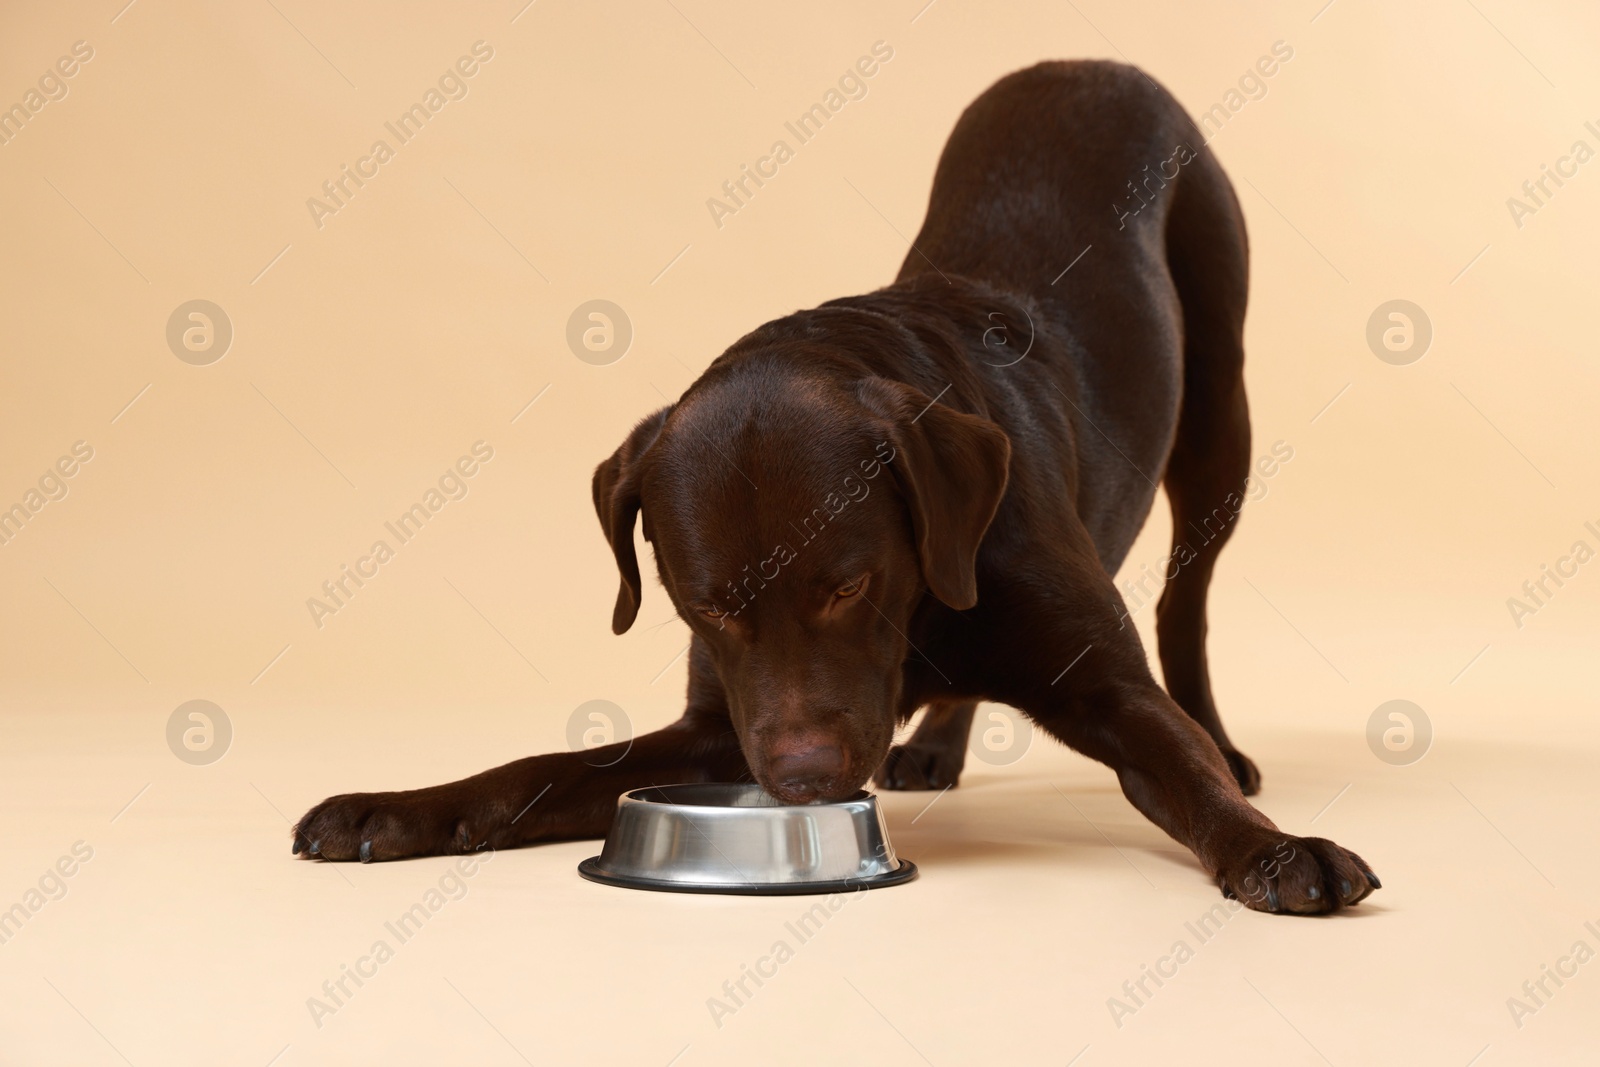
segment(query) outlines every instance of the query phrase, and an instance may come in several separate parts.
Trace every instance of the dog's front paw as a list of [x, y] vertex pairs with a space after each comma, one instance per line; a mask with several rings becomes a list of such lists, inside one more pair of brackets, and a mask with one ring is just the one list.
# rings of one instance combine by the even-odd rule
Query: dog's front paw
[[893, 746], [873, 779], [880, 788], [891, 790], [940, 790], [957, 785], [962, 768], [964, 754], [958, 748], [953, 758], [946, 747], [929, 748], [917, 747], [909, 744]]
[[1250, 849], [1216, 875], [1224, 896], [1235, 898], [1254, 910], [1298, 914], [1323, 914], [1357, 903], [1382, 885], [1378, 878], [1359, 856], [1326, 839], [1274, 836]]
[[437, 789], [405, 792], [347, 794], [329, 798], [308, 811], [294, 827], [292, 852], [314, 858], [339, 861], [359, 860], [365, 862], [418, 856], [469, 852], [478, 842], [470, 821], [461, 814], [462, 806]]

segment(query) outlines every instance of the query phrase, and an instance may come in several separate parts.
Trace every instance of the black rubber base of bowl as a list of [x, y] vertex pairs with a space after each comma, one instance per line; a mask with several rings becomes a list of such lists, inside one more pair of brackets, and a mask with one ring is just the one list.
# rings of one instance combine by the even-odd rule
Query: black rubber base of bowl
[[918, 872], [914, 863], [902, 859], [894, 871], [866, 878], [852, 878], [799, 883], [710, 884], [671, 882], [608, 874], [599, 868], [599, 855], [580, 862], [578, 872], [585, 879], [605, 885], [648, 891], [735, 895], [811, 895], [885, 888], [914, 880]]

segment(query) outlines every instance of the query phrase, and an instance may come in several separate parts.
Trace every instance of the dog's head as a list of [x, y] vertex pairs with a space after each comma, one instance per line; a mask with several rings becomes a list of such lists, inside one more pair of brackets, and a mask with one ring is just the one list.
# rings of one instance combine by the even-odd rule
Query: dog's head
[[957, 610], [977, 603], [976, 556], [1007, 484], [1010, 445], [1005, 433], [987, 419], [961, 413], [904, 384], [876, 377], [847, 381], [745, 372], [706, 375], [677, 405], [646, 418], [596, 471], [593, 487], [597, 511], [622, 576], [612, 626], [619, 635], [634, 623], [643, 592], [632, 530], [642, 511], [644, 536], [653, 546], [661, 581], [678, 613], [708, 646], [750, 769], [767, 792], [792, 804], [842, 798], [859, 789], [883, 760], [893, 735], [914, 611], [927, 593]]

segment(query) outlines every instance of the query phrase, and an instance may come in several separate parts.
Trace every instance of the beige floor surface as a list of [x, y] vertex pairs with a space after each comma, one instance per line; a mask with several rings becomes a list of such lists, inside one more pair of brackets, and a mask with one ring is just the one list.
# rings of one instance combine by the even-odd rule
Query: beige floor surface
[[[1226, 1062], [1243, 1050], [1284, 1063], [1563, 1064], [1592, 1063], [1600, 966], [1585, 965], [1519, 1026], [1508, 1005], [1575, 945], [1599, 945], [1594, 835], [1596, 729], [1570, 709], [1524, 708], [1515, 740], [1495, 723], [1511, 702], [1480, 692], [1450, 710], [1457, 722], [1419, 764], [1387, 767], [1350, 733], [1296, 727], [1290, 709], [1236, 728], [1267, 773], [1262, 807], [1287, 828], [1334, 837], [1363, 853], [1386, 881], [1383, 890], [1346, 916], [1306, 921], [1229, 911], [1192, 859], [1130, 809], [1106, 771], [1042, 739], [1012, 768], [975, 770], [952, 792], [884, 796], [894, 843], [922, 872], [909, 886], [833, 901], [834, 910], [801, 926], [815, 898], [746, 899], [637, 893], [582, 882], [573, 867], [596, 846], [576, 842], [498, 854], [463, 878], [447, 858], [353, 867], [291, 861], [285, 821], [329, 786], [424, 782], [504, 755], [496, 735], [517, 736], [521, 716], [481, 714], [482, 736], [459, 743], [429, 732], [419, 713], [409, 739], [367, 739], [370, 729], [303, 710], [240, 717], [239, 750], [210, 768], [189, 768], [150, 748], [126, 711], [55, 708], [16, 715], [2, 770], [10, 830], [3, 882], [16, 898], [79, 840], [94, 853], [2, 950], [3, 1062], [181, 1064], [382, 1062], [807, 1064], [849, 1058], [928, 1064]], [[417, 903], [437, 910], [403, 942], [392, 926]], [[373, 975], [334, 999], [322, 987], [358, 964]], [[757, 966], [773, 975], [757, 987], [745, 974]], [[393, 958], [365, 963], [381, 940]]]

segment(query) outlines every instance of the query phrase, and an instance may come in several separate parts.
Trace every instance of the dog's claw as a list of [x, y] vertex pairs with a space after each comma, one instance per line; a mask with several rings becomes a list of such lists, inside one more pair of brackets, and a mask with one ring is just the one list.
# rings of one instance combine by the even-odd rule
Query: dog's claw
[[1374, 889], [1378, 889], [1382, 888], [1382, 884], [1378, 877], [1370, 869], [1366, 869], [1364, 872], [1367, 879]]
[[311, 842], [308, 851], [309, 855], [315, 856], [320, 854], [320, 839]]
[[1320, 898], [1321, 892], [1319, 888], [1315, 886], [1307, 887], [1306, 894], [1309, 899], [1315, 900]]
[[294, 838], [292, 844], [292, 855], [297, 855], [302, 851], [305, 846], [302, 838], [297, 834]]
[[359, 858], [361, 863], [370, 863], [372, 860], [372, 843], [369, 839], [362, 842], [359, 848]]

